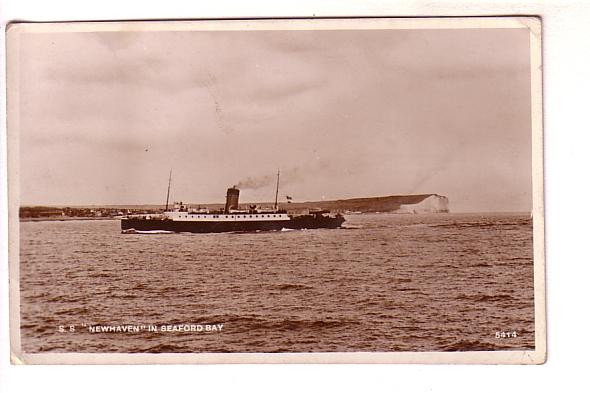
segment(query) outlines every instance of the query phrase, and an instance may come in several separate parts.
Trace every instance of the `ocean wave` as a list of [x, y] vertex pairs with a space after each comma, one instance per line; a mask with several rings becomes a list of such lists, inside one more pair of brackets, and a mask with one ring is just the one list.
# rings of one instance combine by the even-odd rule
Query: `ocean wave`
[[439, 224], [430, 224], [429, 226], [433, 228], [475, 228], [480, 227], [484, 228], [491, 227], [499, 227], [522, 226], [528, 226], [532, 225], [532, 220], [521, 220], [506, 222], [459, 222]]
[[70, 308], [68, 309], [58, 310], [54, 312], [57, 315], [61, 315], [59, 316], [66, 315], [70, 316], [79, 315], [85, 315], [89, 313], [89, 311], [91, 311], [88, 307], [84, 306], [79, 306], [77, 307]]
[[336, 320], [305, 320], [287, 319], [283, 319], [278, 321], [272, 322], [265, 327], [277, 331], [298, 331], [319, 330], [336, 328], [340, 328], [348, 324], [348, 321]]
[[167, 343], [161, 343], [145, 348], [137, 348], [134, 352], [157, 353], [175, 353], [188, 352], [192, 352], [191, 348], [186, 346], [180, 346]]
[[511, 349], [511, 347], [504, 345], [495, 344], [487, 342], [482, 341], [466, 340], [461, 339], [454, 342], [446, 345], [442, 347], [442, 351], [448, 352], [471, 351], [490, 351], [506, 349]]
[[462, 294], [458, 296], [457, 295], [456, 299], [463, 300], [467, 300], [473, 302], [492, 302], [507, 301], [516, 300], [513, 296], [505, 294], [489, 295], [485, 294], [467, 295]]
[[287, 283], [285, 284], [279, 284], [273, 287], [277, 288], [275, 289], [284, 290], [294, 290], [311, 289], [314, 287], [310, 286], [301, 284]]
[[341, 328], [348, 325], [354, 322], [347, 319], [334, 319], [330, 318], [320, 319], [304, 319], [286, 318], [278, 319], [275, 317], [267, 317], [260, 315], [218, 315], [205, 318], [208, 321], [224, 321], [226, 332], [255, 331], [259, 330], [277, 332], [299, 332]]

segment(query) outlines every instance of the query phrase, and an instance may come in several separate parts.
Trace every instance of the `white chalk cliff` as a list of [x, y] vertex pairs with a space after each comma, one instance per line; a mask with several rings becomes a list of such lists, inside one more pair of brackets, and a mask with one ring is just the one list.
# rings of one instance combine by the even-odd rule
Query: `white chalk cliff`
[[400, 214], [411, 214], [432, 213], [436, 213], [449, 212], [449, 201], [447, 197], [433, 194], [419, 202], [414, 204], [402, 204], [396, 212]]

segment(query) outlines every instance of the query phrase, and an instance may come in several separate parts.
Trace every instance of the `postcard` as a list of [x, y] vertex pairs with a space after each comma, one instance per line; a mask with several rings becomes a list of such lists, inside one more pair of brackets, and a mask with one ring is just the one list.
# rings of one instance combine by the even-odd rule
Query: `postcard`
[[540, 364], [546, 359], [541, 60], [541, 21], [534, 17], [470, 17], [462, 18], [343, 18], [109, 22], [13, 23], [7, 27], [7, 93], [10, 309], [12, 363], [18, 364], [259, 363], [435, 363]]

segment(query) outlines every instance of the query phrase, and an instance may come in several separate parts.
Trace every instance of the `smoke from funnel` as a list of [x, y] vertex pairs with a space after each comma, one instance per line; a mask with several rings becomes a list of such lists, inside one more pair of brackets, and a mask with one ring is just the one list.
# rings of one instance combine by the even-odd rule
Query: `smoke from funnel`
[[[254, 190], [269, 186], [275, 186], [277, 178], [275, 174], [269, 174], [267, 175], [248, 177], [239, 181], [235, 186], [239, 189], [247, 189]], [[285, 170], [281, 170], [280, 179], [281, 185], [283, 185], [297, 181], [301, 179], [301, 170], [297, 167]]]
[[254, 177], [248, 177], [238, 182], [236, 186], [239, 189], [251, 189], [255, 190], [272, 184], [276, 181], [276, 177], [269, 175]]

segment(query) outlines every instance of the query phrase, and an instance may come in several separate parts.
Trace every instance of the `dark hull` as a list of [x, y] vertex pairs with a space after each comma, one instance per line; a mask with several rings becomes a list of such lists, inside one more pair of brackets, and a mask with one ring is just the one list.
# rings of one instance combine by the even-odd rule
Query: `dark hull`
[[325, 228], [332, 229], [339, 228], [345, 220], [340, 214], [335, 217], [309, 215], [307, 216], [297, 216], [288, 221], [189, 221], [176, 221], [164, 219], [127, 218], [121, 220], [121, 229], [124, 231], [136, 230], [137, 231], [161, 231], [180, 232], [203, 233], [238, 232], [273, 231], [285, 229], [314, 229]]

